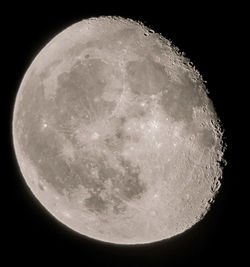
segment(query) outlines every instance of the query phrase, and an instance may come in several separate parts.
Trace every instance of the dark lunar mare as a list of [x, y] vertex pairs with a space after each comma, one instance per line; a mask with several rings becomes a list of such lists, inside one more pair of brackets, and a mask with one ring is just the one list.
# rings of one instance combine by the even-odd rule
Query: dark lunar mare
[[[85, 201], [85, 205], [90, 211], [103, 213], [111, 205], [115, 213], [119, 213], [119, 210], [124, 210], [123, 199], [128, 200], [140, 197], [146, 189], [139, 176], [140, 172], [139, 166], [135, 166], [126, 159], [118, 158], [122, 172], [109, 166], [105, 157], [94, 153], [85, 152], [84, 148], [80, 148], [71, 131], [75, 129], [81, 121], [87, 125], [96, 120], [101, 119], [105, 112], [109, 114], [115, 103], [108, 103], [102, 100], [95, 102], [94, 99], [100, 96], [104, 89], [106, 77], [103, 76], [103, 70], [106, 66], [101, 60], [93, 59], [89, 59], [82, 63], [78, 62], [73, 66], [69, 72], [62, 73], [58, 78], [58, 84], [54, 98], [46, 98], [44, 94], [44, 89], [43, 80], [34, 74], [27, 80], [22, 91], [22, 97], [19, 104], [19, 108], [25, 106], [25, 113], [21, 108], [17, 109], [16, 117], [18, 120], [16, 131], [20, 133], [18, 136], [18, 140], [25, 155], [35, 167], [41, 180], [45, 181], [56, 190], [59, 194], [63, 194], [73, 192], [79, 185], [83, 185], [89, 191], [90, 195]], [[67, 160], [62, 152], [62, 144], [65, 139], [71, 141], [75, 150], [76, 157], [73, 161]], [[119, 197], [113, 194], [103, 197], [104, 185], [104, 181], [109, 179], [112, 183], [112, 188], [119, 188]], [[119, 135], [108, 144], [112, 146], [116, 142], [123, 142]], [[94, 169], [98, 170], [98, 177], [95, 178], [92, 173]], [[42, 129], [44, 121], [49, 126], [45, 129]], [[89, 118], [83, 117], [84, 113], [90, 115]]]

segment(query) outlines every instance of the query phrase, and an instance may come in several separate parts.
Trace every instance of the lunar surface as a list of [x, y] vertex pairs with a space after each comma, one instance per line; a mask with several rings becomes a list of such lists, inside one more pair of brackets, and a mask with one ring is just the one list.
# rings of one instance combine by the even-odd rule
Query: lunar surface
[[32, 62], [23, 79], [16, 98], [13, 116], [13, 139], [17, 160], [26, 183], [34, 195], [47, 210], [62, 223], [81, 234], [96, 239], [112, 243], [127, 244], [149, 243], [169, 238], [185, 231], [202, 219], [209, 209], [220, 186], [222, 171], [221, 164], [224, 148], [219, 120], [208, 94], [204, 81], [199, 73], [177, 48], [162, 36], [138, 22], [118, 17], [100, 17], [80, 21], [61, 32], [46, 45]]

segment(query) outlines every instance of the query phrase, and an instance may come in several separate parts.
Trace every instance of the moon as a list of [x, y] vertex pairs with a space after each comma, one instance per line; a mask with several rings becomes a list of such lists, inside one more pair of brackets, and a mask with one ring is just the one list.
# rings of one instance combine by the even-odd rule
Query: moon
[[220, 122], [202, 77], [189, 60], [168, 40], [139, 22], [119, 17], [97, 17], [83, 20], [67, 28], [50, 41], [35, 58], [25, 74], [17, 94], [13, 111], [12, 132], [15, 154], [22, 174], [30, 190], [43, 206], [64, 225], [85, 236], [110, 243], [123, 244], [143, 244], [170, 238], [184, 232], [202, 219], [209, 209], [221, 185], [223, 155], [225, 146]]

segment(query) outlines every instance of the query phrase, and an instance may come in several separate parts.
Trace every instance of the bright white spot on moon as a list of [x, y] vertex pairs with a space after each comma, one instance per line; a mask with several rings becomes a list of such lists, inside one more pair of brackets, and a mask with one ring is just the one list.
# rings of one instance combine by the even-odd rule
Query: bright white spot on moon
[[166, 39], [140, 23], [118, 17], [101, 17], [84, 20], [71, 26], [58, 35], [47, 44], [34, 60], [24, 76], [16, 98], [13, 121], [13, 137], [16, 156], [22, 173], [28, 186], [44, 207], [60, 221], [80, 234], [108, 242], [126, 244], [148, 243], [168, 238], [184, 232], [204, 217], [215, 197], [220, 186], [224, 147], [219, 121], [201, 76], [191, 65], [189, 61]]
[[71, 216], [69, 212], [65, 211], [62, 212], [65, 217], [71, 218]]
[[97, 140], [98, 139], [100, 135], [99, 134], [95, 132], [94, 134], [93, 132], [93, 135], [91, 137], [92, 140]]

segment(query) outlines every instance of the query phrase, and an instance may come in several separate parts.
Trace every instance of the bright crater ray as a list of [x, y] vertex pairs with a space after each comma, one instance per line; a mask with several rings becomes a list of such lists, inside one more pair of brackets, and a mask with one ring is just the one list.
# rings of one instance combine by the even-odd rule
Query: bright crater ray
[[207, 212], [219, 188], [222, 171], [220, 165], [223, 154], [222, 134], [218, 123], [218, 119], [207, 93], [203, 80], [197, 71], [193, 69], [187, 60], [165, 39], [139, 23], [118, 17], [101, 17], [81, 21], [73, 25], [55, 37], [37, 56], [25, 74], [16, 98], [13, 121], [13, 138], [16, 155], [22, 173], [30, 189], [45, 208], [59, 220], [72, 229], [84, 235], [104, 241], [124, 244], [147, 243], [169, 238], [183, 232], [201, 219]]

